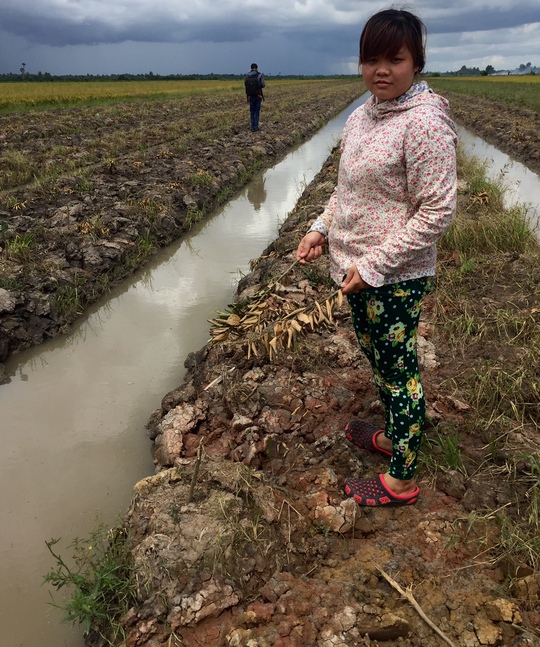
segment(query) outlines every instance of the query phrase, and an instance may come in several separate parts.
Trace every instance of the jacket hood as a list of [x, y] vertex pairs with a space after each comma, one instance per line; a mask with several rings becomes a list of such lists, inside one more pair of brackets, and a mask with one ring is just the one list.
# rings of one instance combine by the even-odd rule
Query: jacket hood
[[257, 70], [250, 70], [250, 72], [248, 72], [247, 76], [257, 76], [259, 75], [259, 71]]
[[377, 98], [372, 95], [364, 105], [366, 114], [373, 119], [381, 119], [396, 113], [403, 112], [422, 106], [432, 106], [441, 110], [445, 115], [449, 115], [449, 102], [443, 97], [434, 93], [425, 81], [421, 81], [413, 85], [402, 95], [392, 100], [382, 102], [378, 102]]

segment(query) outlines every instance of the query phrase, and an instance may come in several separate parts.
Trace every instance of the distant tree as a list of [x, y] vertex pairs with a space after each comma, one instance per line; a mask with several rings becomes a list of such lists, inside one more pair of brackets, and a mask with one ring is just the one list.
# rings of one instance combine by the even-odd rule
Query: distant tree
[[495, 72], [495, 68], [491, 65], [487, 65], [485, 69], [485, 75], [489, 75], [494, 73]]
[[20, 69], [20, 74], [24, 76], [26, 71], [25, 69], [26, 67], [26, 63], [22, 63], [22, 65]]

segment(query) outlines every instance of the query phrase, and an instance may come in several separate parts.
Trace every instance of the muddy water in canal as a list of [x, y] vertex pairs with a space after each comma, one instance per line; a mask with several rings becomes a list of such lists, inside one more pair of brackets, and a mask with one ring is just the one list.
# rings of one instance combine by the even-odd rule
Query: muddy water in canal
[[490, 178], [500, 180], [505, 189], [504, 202], [507, 207], [522, 203], [527, 209], [527, 215], [538, 236], [539, 232], [540, 218], [540, 176], [519, 162], [513, 160], [507, 155], [465, 129], [460, 127], [458, 131], [461, 144], [468, 155], [487, 161], [487, 173]]
[[[346, 117], [358, 102], [272, 169], [257, 177], [240, 195], [198, 229], [160, 253], [146, 269], [123, 284], [89, 312], [71, 334], [14, 357], [7, 367], [9, 382], [0, 387], [0, 406], [4, 449], [1, 456], [0, 543], [0, 610], [1, 628], [0, 647], [83, 647], [82, 630], [61, 624], [62, 612], [48, 604], [51, 589], [42, 584], [43, 575], [55, 564], [45, 548], [46, 539], [62, 537], [58, 550], [63, 551], [74, 537], [87, 537], [101, 522], [112, 525], [127, 508], [135, 481], [154, 472], [144, 425], [164, 394], [182, 383], [186, 356], [207, 342], [209, 318], [231, 301], [239, 275], [248, 271], [250, 259], [257, 257], [275, 237], [280, 224], [294, 205], [303, 188], [315, 175], [340, 135]], [[536, 189], [524, 177], [522, 167], [461, 130], [467, 148], [480, 157], [496, 158], [492, 174], [502, 169], [509, 184], [515, 174], [519, 182], [516, 194], [525, 202], [537, 199], [540, 180], [536, 175]]]

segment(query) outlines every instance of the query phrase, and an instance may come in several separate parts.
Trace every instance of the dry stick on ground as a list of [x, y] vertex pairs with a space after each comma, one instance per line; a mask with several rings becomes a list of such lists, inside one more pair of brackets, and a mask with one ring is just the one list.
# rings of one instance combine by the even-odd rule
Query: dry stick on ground
[[194, 490], [199, 470], [202, 460], [202, 454], [204, 439], [201, 439], [198, 448], [197, 455], [197, 459], [195, 465], [193, 474], [189, 493], [187, 503], [191, 503], [193, 499]]
[[405, 590], [390, 576], [379, 566], [375, 565], [377, 569], [390, 584], [393, 587], [404, 597], [408, 600], [423, 620], [451, 647], [457, 647], [433, 622], [429, 619], [412, 594], [409, 588]]

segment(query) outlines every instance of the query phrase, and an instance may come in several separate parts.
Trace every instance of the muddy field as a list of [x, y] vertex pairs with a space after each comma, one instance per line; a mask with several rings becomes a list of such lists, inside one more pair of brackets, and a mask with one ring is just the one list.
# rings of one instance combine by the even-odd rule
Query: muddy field
[[358, 97], [362, 90], [360, 83], [349, 80], [305, 83], [298, 86], [268, 87], [262, 109], [260, 132], [249, 132], [249, 109], [242, 93], [226, 93], [162, 100], [129, 102], [85, 108], [39, 111], [0, 116], [0, 344], [0, 365], [12, 354], [65, 331], [86, 306], [146, 262], [154, 250], [177, 239], [216, 206], [229, 200], [258, 169], [269, 167]]
[[453, 92], [442, 91], [441, 94], [447, 97], [451, 103], [453, 116], [457, 121], [488, 142], [537, 173], [540, 173], [540, 114], [527, 110], [500, 104], [482, 98], [467, 96]]
[[[137, 601], [120, 622], [127, 635], [124, 647], [345, 647], [364, 646], [437, 647], [448, 644], [460, 647], [540, 645], [539, 574], [523, 560], [497, 554], [499, 529], [493, 509], [516, 510], [527, 495], [527, 488], [500, 478], [500, 466], [540, 443], [538, 431], [528, 426], [495, 465], [481, 433], [464, 435], [460, 445], [466, 470], [434, 468], [425, 461], [420, 472], [421, 497], [415, 506], [363, 510], [341, 493], [345, 476], [375, 474], [385, 470], [384, 458], [354, 449], [343, 435], [344, 425], [354, 416], [381, 422], [382, 413], [370, 372], [354, 338], [347, 308], [332, 299], [325, 258], [308, 267], [293, 266], [293, 253], [309, 222], [319, 214], [336, 181], [337, 157], [335, 152], [300, 199], [277, 239], [238, 286], [238, 303], [255, 303], [261, 312], [285, 313], [319, 301], [324, 317], [313, 332], [305, 330], [270, 362], [263, 351], [253, 356], [244, 340], [208, 346], [188, 356], [186, 382], [163, 398], [162, 408], [152, 414], [148, 427], [155, 451], [156, 474], [136, 484], [125, 524], [137, 573]], [[270, 100], [263, 107], [263, 131], [254, 135], [247, 131], [246, 105], [230, 109], [239, 119], [225, 134], [199, 142], [193, 134], [182, 157], [158, 140], [154, 148], [96, 160], [91, 192], [81, 194], [74, 176], [59, 181], [57, 195], [28, 189], [9, 189], [2, 215], [21, 234], [41, 225], [45, 265], [53, 277], [48, 284], [41, 276], [34, 289], [12, 260], [3, 257], [2, 275], [7, 282], [0, 290], [3, 336], [10, 340], [7, 353], [53, 334], [70, 320], [54, 314], [50, 298], [59, 285], [87, 285], [98, 294], [104, 287], [97, 281], [140, 245], [142, 231], [149, 228], [148, 200], [167, 207], [151, 211], [156, 246], [179, 235], [188, 214], [215, 203], [226, 186], [241, 186], [243, 173], [275, 159], [339, 109], [333, 94], [315, 108], [307, 98], [302, 107], [301, 133], [297, 114], [271, 116]], [[428, 302], [418, 341], [430, 422], [427, 439], [439, 429], [465, 429], [470, 406], [452, 389], [450, 379], [465, 368], [432, 323], [432, 304]], [[495, 307], [509, 300], [520, 279], [519, 259], [512, 259], [504, 292], [488, 285], [480, 296]], [[506, 136], [522, 114], [492, 105], [494, 130]], [[474, 129], [478, 113], [465, 111], [473, 103], [457, 98], [454, 113], [461, 123]], [[535, 150], [520, 148], [520, 159], [534, 168]], [[488, 351], [474, 348], [466, 361], [473, 364]], [[205, 187], [199, 178], [206, 172], [216, 181]], [[87, 645], [100, 645], [98, 634], [87, 635]], [[236, 329], [241, 323], [233, 317], [223, 326]], [[23, 281], [17, 291], [8, 281]], [[45, 213], [55, 228], [42, 222]]]
[[[123, 619], [128, 647], [218, 647], [226, 645], [288, 647], [372, 646], [435, 647], [445, 644], [466, 647], [540, 645], [538, 603], [540, 577], [524, 563], [497, 555], [498, 528], [485, 511], [516, 505], [527, 489], [507, 485], [494, 470], [477, 470], [489, 457], [481, 434], [464, 436], [461, 446], [468, 473], [448, 468], [433, 470], [425, 462], [420, 479], [422, 494], [417, 505], [404, 508], [362, 509], [342, 495], [344, 477], [384, 472], [384, 458], [353, 449], [342, 431], [353, 416], [382, 422], [381, 410], [370, 371], [357, 346], [345, 304], [325, 306], [333, 289], [326, 280], [326, 258], [307, 268], [293, 265], [293, 252], [309, 221], [319, 213], [335, 182], [337, 161], [335, 153], [301, 198], [273, 246], [255, 263], [256, 269], [239, 283], [238, 303], [256, 303], [256, 311], [288, 312], [319, 301], [329, 321], [296, 338], [294, 350], [284, 350], [270, 362], [265, 355], [248, 357], [247, 335], [239, 335], [237, 343], [218, 343], [188, 357], [186, 383], [164, 397], [161, 409], [154, 413], [149, 424], [158, 473], [137, 484], [126, 521], [137, 571], [139, 603]], [[449, 387], [446, 378], [462, 368], [430, 322], [432, 315], [429, 302], [419, 341], [431, 434], [436, 427], [462, 429], [469, 407]], [[507, 454], [517, 455], [540, 438], [531, 428]], [[241, 324], [233, 315], [228, 324], [232, 337]], [[489, 299], [507, 298], [491, 286]], [[473, 514], [486, 515], [485, 522], [470, 523]], [[436, 628], [420, 617], [423, 611]], [[199, 454], [200, 468], [193, 488]], [[100, 644], [95, 635], [89, 644]]]

